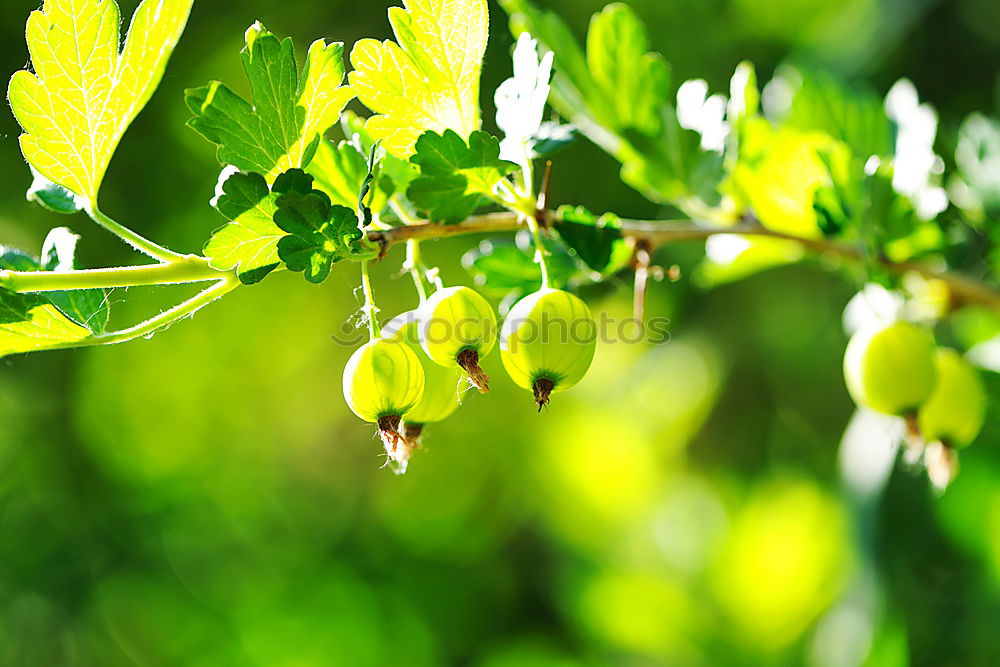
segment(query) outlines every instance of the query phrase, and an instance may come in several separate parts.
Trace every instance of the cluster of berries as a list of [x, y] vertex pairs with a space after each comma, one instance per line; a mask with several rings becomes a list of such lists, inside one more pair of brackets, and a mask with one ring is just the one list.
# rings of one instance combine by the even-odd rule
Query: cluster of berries
[[882, 413], [902, 417], [906, 423], [906, 443], [911, 461], [923, 461], [932, 483], [939, 488], [947, 487], [957, 472], [957, 450], [970, 445], [982, 430], [986, 414], [986, 395], [981, 378], [975, 368], [954, 349], [937, 347], [933, 335], [928, 329], [907, 321], [898, 321], [888, 325], [871, 326], [855, 333], [847, 346], [844, 362], [844, 373], [849, 392], [856, 403]]
[[[539, 410], [548, 404], [551, 395], [572, 387], [584, 377], [592, 362], [596, 347], [596, 324], [587, 306], [579, 297], [561, 290], [544, 288], [518, 301], [510, 310], [498, 335], [496, 315], [488, 301], [470, 287], [439, 288], [416, 309], [398, 316], [382, 327], [380, 335], [355, 351], [344, 369], [343, 390], [348, 407], [361, 419], [376, 424], [388, 456], [398, 472], [404, 472], [412, 452], [418, 447], [424, 425], [446, 419], [458, 409], [464, 389], [471, 384], [485, 394], [489, 389], [489, 378], [479, 365], [482, 358], [493, 350], [499, 338], [503, 366], [515, 384], [532, 392]], [[555, 336], [550, 330], [553, 324], [561, 324]]]

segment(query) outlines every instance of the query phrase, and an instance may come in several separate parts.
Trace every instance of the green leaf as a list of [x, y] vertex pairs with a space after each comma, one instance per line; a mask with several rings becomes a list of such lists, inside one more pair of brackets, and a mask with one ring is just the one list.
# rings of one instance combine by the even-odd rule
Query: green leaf
[[23, 70], [12, 75], [7, 95], [14, 113], [25, 132], [19, 140], [26, 161], [48, 179], [94, 204], [109, 162], [125, 130], [147, 102], [160, 81], [168, 59], [185, 26], [193, 0], [144, 0], [136, 10], [124, 46], [119, 53], [119, 10], [114, 0], [46, 0], [41, 10], [30, 13], [26, 33], [33, 71]]
[[389, 19], [397, 42], [363, 39], [355, 44], [350, 57], [353, 68], [349, 80], [359, 99], [376, 114], [366, 122], [368, 131], [390, 153], [405, 160], [412, 154], [418, 137], [425, 131], [443, 132], [450, 129], [465, 138], [480, 127], [479, 91], [481, 66], [487, 43], [488, 29], [488, 13], [485, 0], [404, 0], [405, 8], [389, 8]]
[[620, 220], [614, 214], [605, 214], [599, 217], [582, 208], [561, 207], [557, 213], [557, 221], [553, 224], [563, 240], [589, 268], [602, 274], [622, 268], [612, 261], [621, 256], [624, 243], [620, 229]]
[[[315, 178], [313, 186], [327, 194], [333, 204], [348, 207], [357, 206], [359, 194], [368, 175], [369, 167], [365, 157], [353, 142], [343, 141], [336, 144], [324, 140], [320, 145], [313, 160], [306, 171]], [[381, 213], [387, 205], [388, 199], [392, 192], [392, 184], [385, 179], [378, 179], [378, 184], [368, 205], [377, 213]]]
[[236, 269], [240, 281], [247, 285], [257, 283], [281, 265], [277, 250], [278, 241], [286, 234], [272, 221], [277, 207], [275, 201], [277, 195], [271, 192], [263, 176], [257, 173], [234, 172], [225, 169], [220, 177], [221, 183], [218, 196], [213, 200], [213, 204], [222, 215], [231, 222], [216, 230], [205, 246], [204, 251], [211, 267], [221, 270]]
[[33, 167], [29, 166], [33, 176], [33, 181], [26, 194], [27, 200], [35, 202], [52, 212], [68, 215], [79, 212], [85, 206], [86, 202], [81, 201], [80, 198], [67, 189], [50, 181]]
[[776, 128], [764, 118], [751, 118], [744, 124], [738, 161], [732, 167], [725, 189], [739, 206], [752, 212], [767, 229], [800, 236], [816, 238], [822, 236], [825, 229], [832, 231], [823, 212], [833, 210], [827, 207], [816, 208], [828, 202], [829, 198], [816, 200], [819, 192], [849, 181], [850, 152], [844, 144], [816, 131], [805, 132], [794, 128]]
[[[387, 192], [404, 192], [409, 184], [418, 174], [416, 167], [411, 162], [399, 158], [383, 150], [380, 162], [381, 179], [389, 181], [383, 187]], [[343, 115], [341, 124], [345, 135], [354, 143], [360, 145], [365, 154], [369, 154], [377, 142], [368, 132], [365, 126], [365, 121], [348, 109]]]
[[[541, 268], [535, 261], [535, 250], [529, 234], [519, 234], [515, 243], [505, 239], [491, 239], [482, 241], [477, 248], [469, 251], [462, 257], [462, 263], [477, 286], [497, 297], [518, 296], [535, 291], [541, 287]], [[546, 258], [550, 272], [550, 284], [556, 288], [565, 287], [579, 272], [579, 267], [561, 244], [551, 240], [545, 240], [545, 246], [549, 254]]]
[[410, 184], [406, 194], [417, 208], [428, 212], [432, 220], [448, 223], [458, 222], [467, 217], [488, 198], [496, 199], [493, 189], [505, 176], [516, 169], [516, 164], [499, 159], [499, 141], [486, 132], [478, 131], [472, 133], [467, 144], [455, 131], [447, 130], [442, 134], [427, 132], [421, 135], [416, 144], [416, 152], [411, 161], [420, 167], [421, 175]]
[[668, 203], [704, 215], [704, 208], [718, 204], [717, 185], [721, 177], [721, 159], [718, 153], [700, 149], [700, 135], [680, 126], [670, 100], [670, 66], [660, 55], [650, 51], [647, 32], [633, 10], [620, 3], [613, 3], [592, 18], [585, 53], [565, 23], [552, 12], [538, 10], [527, 0], [499, 0], [511, 16], [511, 29], [516, 34], [528, 31], [555, 54], [555, 70], [550, 98], [551, 105], [592, 141], [622, 163], [622, 179], [652, 201]]
[[186, 91], [186, 102], [195, 116], [187, 124], [218, 146], [218, 158], [221, 163], [235, 166], [244, 171], [264, 174], [269, 182], [288, 169], [305, 167], [313, 157], [323, 133], [337, 123], [341, 112], [353, 95], [349, 87], [341, 85], [344, 77], [343, 43], [317, 40], [310, 46], [304, 67], [299, 75], [291, 39], [280, 40], [257, 22], [246, 31], [246, 45], [240, 54], [250, 86], [253, 106], [220, 82]]
[[670, 67], [660, 54], [649, 52], [649, 39], [645, 28], [633, 9], [624, 4], [614, 2], [592, 17], [587, 39], [587, 60], [597, 96], [590, 101], [592, 109], [597, 111], [597, 119], [619, 130], [632, 128], [651, 137], [660, 131], [662, 108], [670, 87]]
[[876, 95], [863, 91], [852, 90], [826, 74], [811, 70], [802, 71], [789, 67], [782, 67], [776, 78], [793, 91], [791, 103], [781, 120], [782, 126], [805, 131], [820, 131], [848, 146], [855, 157], [863, 162], [873, 155], [890, 157], [893, 153], [893, 140], [891, 124], [885, 112], [882, 100]]
[[739, 281], [765, 271], [797, 262], [804, 258], [804, 252], [801, 244], [783, 239], [759, 238], [725, 234], [717, 234], [707, 239], [705, 259], [696, 267], [695, 278], [699, 285], [708, 288]]
[[274, 216], [274, 223], [288, 234], [279, 241], [277, 249], [280, 257], [292, 271], [304, 272], [307, 280], [314, 283], [321, 283], [328, 277], [332, 264], [353, 255], [357, 256], [367, 253], [362, 242], [363, 236], [355, 211], [342, 205], [333, 205], [325, 193], [312, 187], [312, 177], [299, 170], [292, 170], [280, 176], [275, 182], [273, 191], [278, 194], [276, 202], [278, 208]]
[[[95, 334], [105, 333], [110, 317], [109, 291], [104, 289], [85, 289], [48, 292], [43, 296], [64, 314], [75, 322], [89, 329]], [[67, 228], [61, 227], [51, 230], [44, 241], [41, 256], [40, 269], [44, 271], [61, 272], [80, 269], [75, 257], [76, 247], [80, 237]]]
[[[91, 332], [65, 316], [41, 294], [21, 294], [0, 288], [0, 358], [12, 354], [54, 348], [66, 344], [80, 341], [91, 336]], [[30, 271], [39, 269], [38, 261], [30, 255], [16, 249], [0, 246], [0, 270]]]
[[501, 4], [511, 16], [512, 31], [516, 34], [529, 32], [555, 53], [556, 69], [552, 93], [553, 105], [575, 124], [586, 130], [594, 141], [613, 154], [617, 153], [618, 136], [628, 128], [651, 137], [660, 134], [662, 113], [670, 88], [670, 67], [660, 54], [649, 52], [649, 39], [644, 26], [631, 8], [621, 3], [612, 3], [592, 17], [585, 54], [566, 25], [552, 12], [540, 11], [526, 0], [501, 0]]

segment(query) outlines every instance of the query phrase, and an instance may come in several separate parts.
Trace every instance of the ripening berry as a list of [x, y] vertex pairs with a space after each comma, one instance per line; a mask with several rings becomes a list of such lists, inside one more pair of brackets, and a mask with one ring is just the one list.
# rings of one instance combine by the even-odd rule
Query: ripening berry
[[940, 442], [950, 447], [961, 448], [967, 446], [977, 437], [983, 426], [986, 407], [986, 394], [979, 374], [959, 353], [952, 349], [942, 348], [937, 350], [934, 360], [937, 374], [936, 385], [929, 397], [918, 409], [918, 422], [921, 434], [927, 442]]
[[844, 375], [849, 392], [856, 403], [887, 414], [902, 415], [914, 411], [931, 394], [935, 380], [934, 356], [935, 346], [933, 336], [929, 330], [909, 322], [899, 321], [887, 326], [859, 331], [850, 340], [844, 357]]
[[438, 290], [420, 306], [419, 330], [422, 347], [430, 359], [440, 366], [464, 370], [471, 383], [484, 393], [489, 390], [489, 378], [479, 366], [480, 359], [491, 351], [495, 345], [497, 324], [493, 309], [484, 297], [468, 287], [460, 286]]
[[509, 313], [501, 330], [501, 357], [505, 368], [515, 384], [533, 392], [539, 410], [548, 403], [550, 394], [566, 390], [580, 381], [589, 369], [595, 353], [597, 328], [587, 305], [577, 296], [561, 290], [544, 288], [518, 301]]
[[443, 420], [455, 412], [460, 405], [459, 396], [460, 371], [435, 364], [427, 357], [420, 345], [416, 311], [409, 311], [394, 318], [382, 328], [382, 336], [387, 339], [406, 343], [414, 352], [420, 360], [424, 373], [425, 380], [423, 396], [420, 402], [404, 414], [405, 427], [412, 432], [414, 427]]
[[405, 447], [405, 443], [399, 433], [399, 426], [402, 416], [420, 402], [424, 389], [424, 373], [419, 358], [407, 344], [377, 338], [356, 350], [345, 367], [343, 378], [343, 392], [348, 406], [361, 419], [378, 425], [379, 433], [388, 454], [394, 460], [398, 460], [400, 447]]

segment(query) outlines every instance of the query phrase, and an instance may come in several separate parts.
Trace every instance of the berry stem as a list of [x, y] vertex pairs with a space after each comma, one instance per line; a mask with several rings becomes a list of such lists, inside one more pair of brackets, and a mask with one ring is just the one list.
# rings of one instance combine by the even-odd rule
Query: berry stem
[[376, 340], [380, 334], [380, 328], [377, 319], [378, 308], [375, 304], [369, 272], [371, 263], [370, 261], [362, 262], [362, 285], [365, 301], [364, 308], [370, 335], [370, 340]]
[[408, 271], [412, 278], [421, 304], [425, 302], [428, 296], [427, 289], [424, 279], [424, 268], [421, 260], [420, 241], [412, 239], [406, 243], [406, 258], [403, 265], [404, 269]]
[[547, 259], [549, 254], [543, 243], [537, 218], [534, 216], [529, 216], [526, 221], [531, 232], [536, 251], [536, 255], [535, 260], [539, 265], [541, 272], [542, 288], [546, 289], [550, 287], [550, 277]]

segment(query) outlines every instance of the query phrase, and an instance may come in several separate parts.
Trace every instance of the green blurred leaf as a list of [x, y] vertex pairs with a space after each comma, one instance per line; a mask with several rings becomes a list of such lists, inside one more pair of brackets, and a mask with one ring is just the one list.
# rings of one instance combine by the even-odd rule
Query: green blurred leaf
[[609, 269], [616, 270], [622, 267], [614, 266], [612, 260], [619, 255], [618, 248], [624, 244], [621, 233], [619, 219], [614, 214], [595, 215], [581, 207], [561, 207], [557, 213], [557, 221], [553, 224], [563, 240], [589, 268], [600, 273], [608, 273]]
[[343, 43], [317, 40], [310, 46], [304, 67], [299, 75], [291, 38], [280, 40], [257, 22], [248, 29], [245, 37], [246, 45], [241, 54], [244, 69], [249, 81], [253, 106], [222, 84], [215, 81], [204, 87], [186, 90], [186, 104], [195, 115], [187, 124], [218, 147], [218, 158], [221, 163], [235, 166], [244, 171], [262, 173], [270, 183], [283, 171], [306, 166], [311, 161], [323, 134], [338, 121], [341, 111], [354, 94], [349, 87], [340, 85], [344, 79]]
[[204, 253], [213, 268], [224, 270], [236, 269], [238, 277], [243, 284], [250, 285], [260, 281], [280, 265], [277, 247], [279, 241], [285, 234], [273, 221], [276, 195], [270, 191], [264, 177], [257, 173], [234, 172], [228, 175], [225, 170], [222, 175], [224, 180], [220, 187], [220, 195], [212, 202], [218, 211], [230, 222], [215, 231], [205, 246]]
[[[477, 285], [498, 298], [512, 294], [521, 295], [535, 291], [541, 287], [541, 270], [535, 259], [535, 250], [528, 235], [519, 235], [517, 242], [501, 239], [484, 240], [475, 248], [467, 252], [462, 258], [462, 263]], [[575, 261], [561, 244], [547, 239], [544, 244], [549, 254], [546, 259], [549, 267], [551, 286], [557, 288], [563, 288], [579, 271]]]
[[126, 39], [120, 51], [119, 10], [115, 1], [85, 2], [78, 0], [47, 0], [40, 11], [32, 12], [27, 25], [27, 39], [33, 71], [23, 70], [13, 74], [7, 94], [13, 111], [25, 132], [19, 139], [26, 161], [47, 179], [94, 203], [106, 170], [121, 137], [156, 89], [169, 57], [184, 28], [193, 0], [146, 0], [137, 7]]
[[781, 118], [782, 126], [805, 131], [819, 131], [847, 145], [855, 157], [863, 163], [871, 156], [890, 156], [894, 153], [892, 128], [880, 97], [865, 91], [852, 90], [829, 75], [815, 70], [802, 70], [785, 66], [777, 76], [794, 91], [788, 108]]
[[592, 17], [587, 38], [586, 57], [595, 92], [587, 101], [599, 122], [618, 130], [633, 129], [646, 135], [656, 136], [661, 128], [662, 109], [670, 89], [670, 67], [660, 54], [649, 52], [649, 40], [645, 27], [632, 8], [622, 3], [611, 3]]
[[329, 197], [324, 192], [312, 188], [312, 177], [299, 170], [290, 170], [277, 178], [272, 190], [278, 195], [276, 201], [277, 209], [274, 215], [274, 223], [288, 234], [278, 242], [277, 250], [280, 257], [292, 271], [304, 272], [307, 280], [314, 283], [321, 283], [328, 277], [332, 264], [352, 255], [362, 254], [364, 250], [361, 241], [364, 235], [358, 225], [357, 214], [351, 209], [344, 206], [332, 204]]
[[672, 203], [684, 210], [702, 212], [703, 207], [718, 204], [716, 187], [721, 177], [721, 155], [701, 150], [699, 133], [680, 127], [674, 107], [670, 103], [670, 66], [660, 55], [650, 51], [647, 32], [633, 10], [621, 3], [613, 3], [592, 17], [585, 54], [563, 21], [555, 13], [539, 10], [526, 0], [501, 0], [501, 4], [511, 16], [511, 29], [516, 35], [527, 31], [555, 53], [555, 69], [550, 100], [553, 107], [591, 140], [622, 163], [622, 179], [652, 201]]
[[831, 220], [825, 214], [836, 215], [836, 209], [829, 193], [819, 203], [824, 217], [817, 214], [817, 192], [846, 181], [850, 154], [845, 145], [820, 132], [805, 132], [791, 128], [776, 128], [763, 118], [753, 118], [745, 123], [740, 142], [739, 156], [732, 168], [724, 187], [739, 206], [750, 210], [765, 227], [773, 230], [805, 237], [820, 237], [824, 231], [821, 222], [828, 227], [840, 222], [839, 218]]
[[407, 191], [407, 196], [417, 208], [428, 212], [431, 219], [438, 222], [455, 223], [467, 217], [489, 198], [495, 199], [494, 188], [505, 176], [517, 168], [515, 164], [499, 159], [499, 140], [485, 132], [477, 131], [471, 134], [468, 144], [454, 131], [448, 129], [442, 134], [426, 132], [417, 140], [411, 161], [420, 167], [420, 176], [411, 183]]

